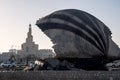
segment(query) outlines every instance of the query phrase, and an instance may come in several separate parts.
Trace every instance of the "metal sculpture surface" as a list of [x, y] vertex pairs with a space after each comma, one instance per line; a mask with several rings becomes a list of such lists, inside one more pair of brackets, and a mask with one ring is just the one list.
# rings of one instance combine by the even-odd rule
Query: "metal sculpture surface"
[[50, 38], [54, 45], [53, 47], [55, 52], [57, 56], [57, 57], [74, 58], [103, 58], [112, 59], [116, 59], [120, 58], [120, 51], [119, 47], [115, 44], [111, 37], [111, 32], [109, 28], [103, 23], [95, 17], [90, 14], [80, 10], [72, 9], [67, 9], [65, 10], [61, 10], [54, 12], [51, 14], [40, 19], [36, 22], [36, 25]]

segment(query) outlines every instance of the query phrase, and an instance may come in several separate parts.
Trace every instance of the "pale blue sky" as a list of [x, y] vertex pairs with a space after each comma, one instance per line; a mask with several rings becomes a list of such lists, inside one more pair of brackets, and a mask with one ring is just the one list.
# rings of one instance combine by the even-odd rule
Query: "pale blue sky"
[[110, 28], [112, 32], [113, 39], [119, 46], [120, 44], [120, 0], [0, 0], [0, 39], [0, 52], [8, 51], [12, 46], [13, 44], [14, 46], [14, 48], [20, 49], [21, 44], [26, 41], [25, 40], [26, 36], [27, 38], [28, 26], [30, 22], [32, 25], [34, 40], [36, 44], [39, 44], [39, 48], [51, 48], [52, 44], [48, 38], [41, 32], [35, 24], [38, 19], [46, 15], [58, 10], [64, 9], [68, 9], [72, 8], [75, 9], [79, 9], [87, 12], [93, 15], [99, 19], [103, 22]]

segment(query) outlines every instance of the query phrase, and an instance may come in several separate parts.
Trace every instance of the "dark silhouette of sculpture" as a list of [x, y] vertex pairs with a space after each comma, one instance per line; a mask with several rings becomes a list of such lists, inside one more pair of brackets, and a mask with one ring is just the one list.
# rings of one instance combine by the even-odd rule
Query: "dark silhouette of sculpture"
[[66, 60], [74, 64], [78, 68], [91, 69], [98, 68], [96, 69], [101, 69], [100, 66], [105, 64], [105, 63], [115, 59], [119, 59], [120, 57], [120, 52], [119, 48], [114, 42], [111, 37], [111, 32], [109, 28], [103, 23], [95, 17], [90, 14], [80, 10], [72, 9], [68, 9], [64, 10], [61, 10], [54, 12], [51, 14], [40, 19], [36, 22], [36, 25], [50, 38], [54, 45], [53, 47], [56, 54], [56, 58]]

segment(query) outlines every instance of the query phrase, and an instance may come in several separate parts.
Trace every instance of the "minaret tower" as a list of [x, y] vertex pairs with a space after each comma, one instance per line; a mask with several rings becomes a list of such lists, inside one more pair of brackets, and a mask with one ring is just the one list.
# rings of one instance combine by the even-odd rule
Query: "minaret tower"
[[27, 34], [26, 42], [29, 43], [33, 42], [32, 30], [31, 25], [30, 23], [29, 26], [29, 32]]
[[36, 42], [33, 41], [33, 38], [32, 31], [31, 24], [29, 24], [29, 30], [27, 34], [26, 42], [22, 44], [22, 51], [25, 53], [30, 53], [28, 54], [35, 53], [37, 50], [38, 52], [38, 45], [34, 43]]

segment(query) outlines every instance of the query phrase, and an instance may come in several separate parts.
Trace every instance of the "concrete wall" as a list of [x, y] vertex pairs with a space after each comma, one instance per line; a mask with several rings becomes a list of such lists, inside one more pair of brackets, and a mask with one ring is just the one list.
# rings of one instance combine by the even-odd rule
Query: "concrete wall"
[[109, 72], [107, 71], [41, 71], [37, 72], [0, 72], [0, 80], [120, 80], [120, 72], [118, 71], [114, 72], [114, 71]]

